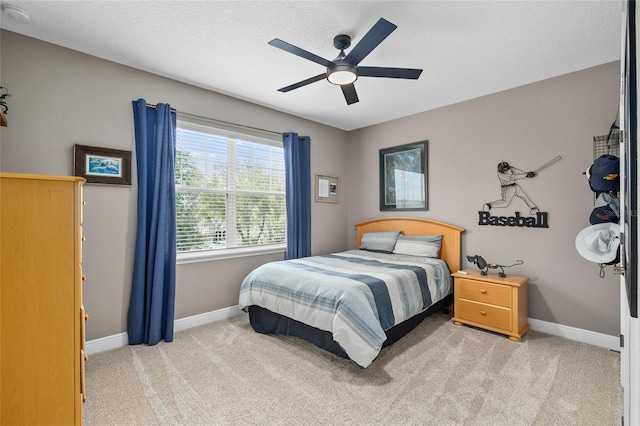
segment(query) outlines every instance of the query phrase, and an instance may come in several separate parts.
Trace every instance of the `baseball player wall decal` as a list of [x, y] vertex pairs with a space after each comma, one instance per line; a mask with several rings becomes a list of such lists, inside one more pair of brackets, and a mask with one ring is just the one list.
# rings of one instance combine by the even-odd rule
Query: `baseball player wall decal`
[[536, 172], [524, 172], [517, 168], [513, 167], [508, 163], [502, 160], [497, 167], [497, 173], [500, 184], [501, 195], [501, 199], [489, 202], [483, 205], [483, 210], [490, 210], [493, 208], [507, 208], [510, 204], [515, 196], [523, 200], [530, 210], [530, 214], [534, 214], [539, 210], [537, 206], [531, 199], [528, 194], [524, 191], [517, 181], [524, 178], [532, 178], [536, 176]]
[[[539, 227], [548, 227], [547, 218], [547, 213], [541, 213], [537, 205], [522, 187], [519, 182], [523, 179], [532, 178], [536, 177], [540, 171], [561, 159], [561, 157], [557, 156], [533, 171], [526, 172], [518, 168], [514, 167], [506, 161], [501, 161], [497, 167], [497, 174], [500, 185], [500, 190], [501, 198], [483, 204], [482, 210], [479, 214], [479, 225], [516, 226]], [[516, 197], [522, 200], [529, 209], [529, 215], [535, 215], [535, 218], [528, 218], [521, 216], [518, 211], [514, 217], [508, 217], [502, 216], [498, 217], [490, 216], [489, 212], [493, 209], [508, 208]]]

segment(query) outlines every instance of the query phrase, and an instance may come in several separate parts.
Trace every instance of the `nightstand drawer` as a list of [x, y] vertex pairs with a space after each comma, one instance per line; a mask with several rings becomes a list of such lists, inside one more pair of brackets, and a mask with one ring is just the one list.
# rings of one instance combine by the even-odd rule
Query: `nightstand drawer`
[[456, 287], [456, 298], [460, 298], [511, 308], [512, 299], [511, 296], [511, 287], [505, 285], [495, 284], [474, 280], [459, 278]]
[[507, 330], [511, 330], [512, 326], [511, 321], [512, 313], [511, 309], [495, 306], [485, 304], [463, 299], [455, 300], [457, 311], [456, 317], [463, 320], [473, 321], [480, 324]]

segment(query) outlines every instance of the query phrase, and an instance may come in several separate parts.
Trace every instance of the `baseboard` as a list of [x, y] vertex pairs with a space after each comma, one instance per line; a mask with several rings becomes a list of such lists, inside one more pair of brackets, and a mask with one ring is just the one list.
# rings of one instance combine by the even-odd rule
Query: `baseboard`
[[[580, 342], [606, 348], [615, 351], [620, 351], [619, 342], [619, 337], [604, 334], [559, 324], [529, 318], [528, 320], [531, 330], [542, 332]], [[227, 319], [243, 313], [237, 306], [234, 306], [175, 320], [174, 325], [174, 331], [176, 332], [203, 325]], [[85, 351], [88, 355], [119, 348], [128, 345], [127, 333], [118, 334], [97, 339], [86, 342]]]
[[530, 318], [528, 320], [531, 330], [542, 332], [549, 334], [592, 345], [609, 349], [613, 351], [620, 352], [620, 341], [619, 337], [604, 334], [577, 328]]
[[85, 353], [89, 355], [110, 350], [119, 348], [128, 345], [128, 340], [127, 333], [121, 333], [92, 340], [86, 342], [85, 347]]
[[176, 332], [195, 327], [223, 320], [242, 314], [243, 312], [236, 305], [231, 307], [221, 309], [176, 320], [174, 323], [174, 332]]
[[[237, 306], [234, 306], [175, 320], [174, 325], [174, 332], [176, 332], [203, 325], [227, 319], [243, 313]], [[89, 355], [119, 348], [128, 345], [128, 338], [127, 333], [121, 333], [92, 340], [86, 342], [85, 347], [85, 352]]]

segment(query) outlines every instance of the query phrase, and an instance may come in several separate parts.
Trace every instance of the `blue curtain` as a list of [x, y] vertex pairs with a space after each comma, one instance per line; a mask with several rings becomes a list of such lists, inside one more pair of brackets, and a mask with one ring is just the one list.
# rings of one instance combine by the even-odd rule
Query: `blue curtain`
[[163, 339], [168, 342], [173, 341], [176, 269], [176, 212], [175, 197], [176, 115], [168, 104], [159, 104], [154, 108], [147, 105], [143, 98], [133, 102], [138, 186], [138, 202], [136, 246], [130, 303], [128, 314], [128, 344], [145, 344], [154, 345]]
[[297, 133], [284, 133], [283, 137], [286, 177], [286, 208], [287, 240], [286, 259], [295, 259], [311, 255], [311, 188], [310, 165], [310, 140], [308, 136], [299, 137]]

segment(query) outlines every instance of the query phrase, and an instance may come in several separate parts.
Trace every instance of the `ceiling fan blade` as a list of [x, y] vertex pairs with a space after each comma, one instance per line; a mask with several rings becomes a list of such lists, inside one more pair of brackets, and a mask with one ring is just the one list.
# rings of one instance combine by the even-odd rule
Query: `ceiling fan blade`
[[326, 67], [332, 66], [332, 62], [291, 44], [276, 38], [276, 39], [271, 40], [268, 44], [293, 54], [317, 63]]
[[307, 85], [321, 80], [326, 78], [326, 73], [324, 73], [310, 78], [279, 89], [278, 90], [278, 91], [283, 92], [287, 92]]
[[390, 78], [413, 79], [418, 79], [421, 74], [423, 70], [421, 69], [398, 68], [380, 67], [358, 67], [357, 72], [359, 77], [377, 77]]
[[375, 48], [398, 27], [396, 25], [380, 17], [380, 19], [368, 32], [360, 41], [349, 53], [345, 58], [346, 61], [353, 65], [357, 65]]
[[348, 84], [346, 85], [341, 85], [341, 88], [344, 95], [346, 101], [348, 105], [359, 102], [359, 101], [355, 88], [356, 87], [352, 84]]

